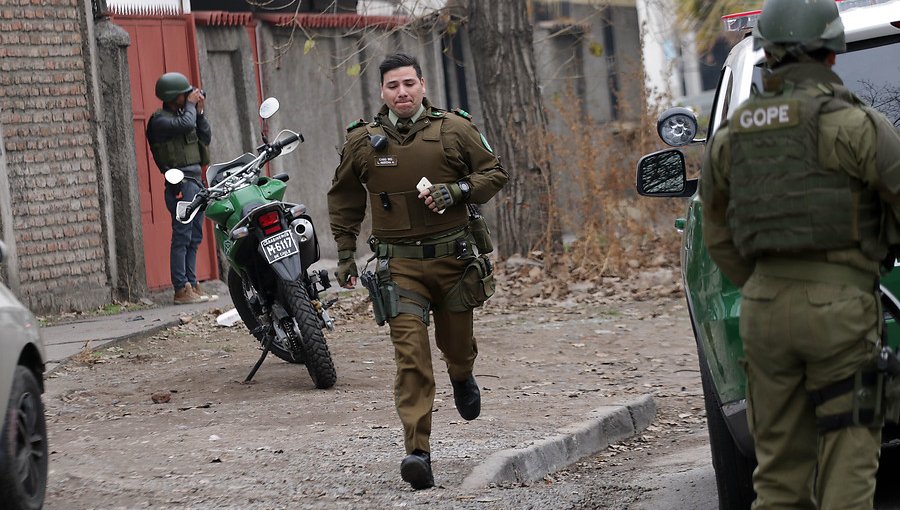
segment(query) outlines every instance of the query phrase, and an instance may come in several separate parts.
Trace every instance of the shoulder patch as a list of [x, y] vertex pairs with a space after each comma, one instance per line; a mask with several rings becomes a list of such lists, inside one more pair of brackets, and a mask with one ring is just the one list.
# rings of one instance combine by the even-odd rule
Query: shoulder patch
[[459, 108], [455, 108], [451, 111], [459, 116], [471, 121], [472, 119], [472, 115], [467, 112], [466, 111]]
[[356, 128], [364, 125], [368, 123], [363, 119], [360, 119], [355, 121], [354, 121], [349, 124], [346, 129], [349, 132]]

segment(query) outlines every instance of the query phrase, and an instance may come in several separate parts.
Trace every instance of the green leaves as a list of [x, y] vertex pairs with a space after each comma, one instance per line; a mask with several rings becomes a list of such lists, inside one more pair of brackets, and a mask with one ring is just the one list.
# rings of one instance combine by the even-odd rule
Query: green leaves
[[309, 53], [315, 46], [316, 44], [315, 40], [311, 39], [307, 39], [304, 45], [303, 51], [304, 55]]
[[346, 72], [348, 76], [355, 77], [359, 75], [361, 71], [361, 65], [357, 63], [352, 65], [348, 67]]

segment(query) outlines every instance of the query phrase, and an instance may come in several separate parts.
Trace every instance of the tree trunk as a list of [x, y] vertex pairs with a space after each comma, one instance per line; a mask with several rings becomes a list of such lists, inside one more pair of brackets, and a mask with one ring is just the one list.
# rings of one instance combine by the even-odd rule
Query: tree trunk
[[488, 139], [510, 177], [509, 182], [497, 197], [497, 241], [499, 252], [503, 257], [518, 253], [525, 255], [535, 249], [549, 250], [556, 247], [560, 236], [551, 216], [552, 183], [547, 144], [547, 120], [539, 88], [533, 48], [533, 33], [529, 18], [526, 0], [468, 0], [468, 31], [484, 118], [482, 122]]

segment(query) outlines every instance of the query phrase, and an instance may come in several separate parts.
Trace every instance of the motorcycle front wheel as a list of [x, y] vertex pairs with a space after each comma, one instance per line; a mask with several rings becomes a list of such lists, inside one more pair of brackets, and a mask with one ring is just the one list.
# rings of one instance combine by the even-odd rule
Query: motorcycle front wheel
[[299, 342], [302, 349], [302, 356], [310, 376], [318, 389], [326, 389], [332, 387], [336, 381], [336, 371], [324, 335], [320, 326], [319, 318], [308, 297], [306, 289], [301, 281], [290, 282], [278, 279], [278, 290], [284, 306], [294, 318], [299, 329]]
[[[256, 294], [255, 290], [249, 285], [245, 283], [236, 271], [232, 267], [228, 274], [228, 283], [229, 293], [233, 303], [238, 313], [245, 325], [251, 333], [258, 329], [262, 321], [267, 321], [270, 319], [262, 315], [258, 315], [253, 311], [250, 301]], [[299, 357], [295, 358], [290, 351], [272, 341], [270, 345], [270, 352], [279, 358], [290, 363], [302, 363], [303, 359]], [[253, 334], [261, 344], [265, 341], [264, 333], [258, 332]], [[269, 327], [270, 334], [274, 334]]]

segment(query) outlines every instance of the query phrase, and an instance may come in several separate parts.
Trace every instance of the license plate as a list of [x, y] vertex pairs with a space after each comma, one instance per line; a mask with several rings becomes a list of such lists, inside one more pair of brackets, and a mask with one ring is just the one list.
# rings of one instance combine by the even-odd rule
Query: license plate
[[270, 264], [287, 257], [298, 253], [298, 248], [289, 230], [286, 230], [273, 236], [264, 239], [261, 243], [264, 255], [268, 263]]

